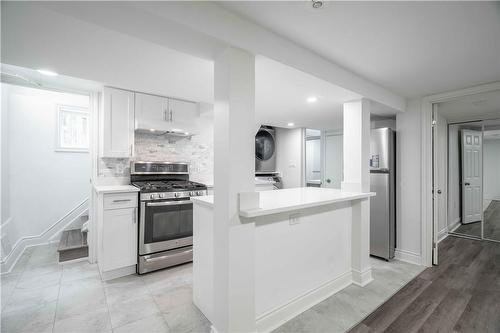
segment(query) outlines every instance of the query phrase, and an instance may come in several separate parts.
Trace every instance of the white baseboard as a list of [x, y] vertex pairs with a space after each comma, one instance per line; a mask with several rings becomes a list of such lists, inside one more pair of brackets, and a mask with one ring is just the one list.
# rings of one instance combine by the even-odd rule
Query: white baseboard
[[461, 218], [459, 217], [457, 218], [456, 218], [452, 225], [448, 227], [449, 232], [454, 232], [461, 224]]
[[422, 265], [422, 258], [420, 254], [413, 252], [405, 250], [399, 249], [395, 249], [395, 259], [405, 262], [417, 265]]
[[210, 332], [211, 333], [219, 333], [217, 329], [216, 329], [214, 325], [211, 325]]
[[135, 274], [136, 272], [136, 265], [130, 265], [132, 266], [128, 266], [121, 268], [112, 270], [104, 272], [101, 271], [101, 280], [104, 281], [110, 280], [129, 275]]
[[256, 322], [257, 332], [270, 332], [315, 305], [329, 297], [348, 286], [352, 283], [352, 272], [349, 271], [334, 279], [298, 297], [287, 303], [277, 307], [257, 317]]
[[439, 243], [445, 239], [447, 238], [448, 234], [448, 229], [446, 226], [445, 228], [440, 231], [439, 230], [438, 237], [438, 243]]
[[373, 281], [371, 267], [361, 272], [353, 269], [352, 272], [352, 277], [353, 283], [359, 286], [363, 287]]
[[70, 265], [74, 263], [83, 262], [88, 262], [89, 260], [89, 258], [87, 257], [82, 257], [84, 258], [79, 258], [71, 260], [64, 261], [59, 263], [59, 264], [64, 266], [65, 265], [69, 264]]
[[74, 222], [74, 220], [78, 218], [88, 209], [89, 203], [88, 197], [86, 199], [41, 233], [38, 235], [23, 237], [17, 240], [11, 250], [0, 263], [2, 275], [3, 274], [9, 273], [27, 248], [33, 246], [44, 245], [56, 242], [58, 236], [65, 228], [67, 226]]

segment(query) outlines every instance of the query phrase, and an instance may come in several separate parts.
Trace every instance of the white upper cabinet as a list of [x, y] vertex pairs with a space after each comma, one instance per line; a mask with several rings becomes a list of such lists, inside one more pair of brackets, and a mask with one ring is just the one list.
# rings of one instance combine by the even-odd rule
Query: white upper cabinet
[[197, 103], [140, 93], [135, 93], [135, 129], [145, 131], [169, 131], [183, 133], [187, 132], [191, 134], [195, 131], [199, 112]]
[[135, 113], [136, 117], [135, 122], [135, 129], [146, 130], [152, 129], [157, 130], [168, 130], [170, 126], [169, 102], [167, 98], [140, 93], [135, 93]]
[[198, 104], [196, 103], [173, 99], [169, 99], [169, 109], [170, 109], [172, 125], [176, 128], [183, 132], [193, 132], [199, 115]]
[[126, 158], [133, 157], [134, 137], [134, 93], [129, 91], [113, 88], [105, 87], [103, 91], [102, 102], [102, 109], [100, 157]]

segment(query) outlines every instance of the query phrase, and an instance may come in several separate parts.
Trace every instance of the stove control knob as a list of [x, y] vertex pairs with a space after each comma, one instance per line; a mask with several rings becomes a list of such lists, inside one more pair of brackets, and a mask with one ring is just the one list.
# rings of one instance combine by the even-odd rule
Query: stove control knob
[[174, 192], [174, 195], [176, 198], [180, 196], [180, 193], [176, 192], [175, 194]]
[[154, 200], [158, 198], [158, 195], [156, 194], [151, 194], [150, 197], [150, 199]]
[[189, 193], [190, 196], [195, 196], [196, 194], [197, 193], [192, 191], [190, 192]]
[[197, 191], [197, 195], [201, 196], [202, 194], [203, 196], [203, 192], [201, 191]]
[[159, 196], [159, 198], [164, 198], [165, 196], [165, 194], [164, 193], [160, 193]]

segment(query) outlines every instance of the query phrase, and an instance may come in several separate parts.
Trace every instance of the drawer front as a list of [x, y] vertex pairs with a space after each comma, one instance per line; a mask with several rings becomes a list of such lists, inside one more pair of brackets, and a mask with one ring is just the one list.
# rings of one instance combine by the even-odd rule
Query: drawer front
[[135, 191], [134, 193], [122, 193], [104, 194], [104, 210], [116, 209], [125, 208], [133, 208], [137, 207], [138, 203], [138, 195]]

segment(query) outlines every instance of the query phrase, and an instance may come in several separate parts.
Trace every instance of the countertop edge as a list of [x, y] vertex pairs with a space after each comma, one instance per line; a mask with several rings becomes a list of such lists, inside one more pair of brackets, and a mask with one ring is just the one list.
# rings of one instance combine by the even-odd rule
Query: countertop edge
[[315, 207], [343, 202], [363, 199], [371, 197], [377, 195], [373, 192], [354, 194], [348, 197], [337, 198], [308, 203], [292, 205], [280, 207], [265, 209], [258, 209], [240, 210], [239, 215], [246, 218], [250, 218], [263, 216], [282, 213], [285, 212]]
[[100, 185], [96, 186], [93, 186], [94, 190], [98, 193], [111, 193], [130, 192], [139, 192], [139, 190], [137, 187], [130, 185]]
[[203, 197], [192, 197], [191, 200], [194, 203], [202, 205], [213, 208], [214, 207], [214, 203], [203, 199]]

